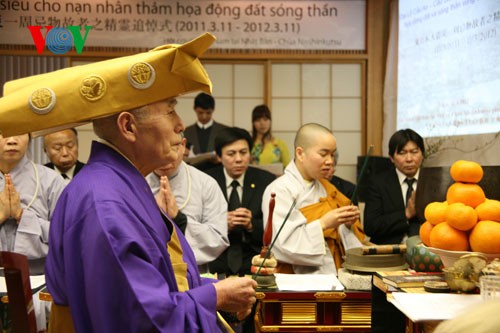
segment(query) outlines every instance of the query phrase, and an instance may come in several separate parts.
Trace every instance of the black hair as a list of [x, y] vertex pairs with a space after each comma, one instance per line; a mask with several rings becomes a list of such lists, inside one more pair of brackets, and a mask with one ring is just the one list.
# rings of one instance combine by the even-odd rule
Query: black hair
[[236, 127], [229, 127], [221, 129], [217, 132], [214, 143], [215, 149], [217, 156], [222, 157], [222, 148], [234, 142], [239, 140], [243, 140], [247, 141], [249, 148], [250, 152], [252, 148], [252, 141], [249, 133], [244, 129]]
[[195, 97], [194, 102], [194, 109], [198, 108], [205, 109], [205, 110], [210, 109], [214, 110], [215, 108], [215, 102], [214, 98], [210, 95], [205, 93], [200, 93]]
[[389, 141], [389, 154], [392, 158], [395, 153], [403, 149], [405, 145], [409, 142], [414, 142], [418, 146], [424, 156], [425, 152], [425, 147], [423, 139], [418, 133], [411, 129], [402, 129], [395, 132], [391, 137]]
[[[259, 105], [254, 108], [252, 112], [252, 135], [253, 141], [254, 143], [257, 138], [257, 132], [253, 123], [257, 120], [261, 118], [265, 118], [271, 120], [272, 120], [271, 115], [270, 108], [269, 110], [268, 106], [263, 104], [264, 105]], [[272, 136], [271, 133], [271, 126], [268, 131], [264, 135], [262, 140], [264, 144], [267, 140], [270, 140]]]

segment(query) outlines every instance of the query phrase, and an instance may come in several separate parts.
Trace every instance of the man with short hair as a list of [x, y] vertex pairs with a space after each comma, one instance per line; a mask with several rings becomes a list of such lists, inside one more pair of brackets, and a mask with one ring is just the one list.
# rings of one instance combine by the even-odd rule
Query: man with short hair
[[195, 97], [194, 102], [194, 108], [197, 118], [197, 122], [194, 124], [187, 127], [184, 133], [187, 140], [187, 144], [191, 147], [191, 152], [196, 155], [214, 151], [214, 144], [216, 135], [219, 131], [227, 126], [214, 121], [213, 114], [215, 111], [215, 99], [210, 95], [202, 92]]
[[250, 270], [252, 257], [261, 252], [263, 231], [263, 219], [261, 207], [262, 201], [268, 204], [270, 197], [263, 197], [264, 189], [277, 177], [271, 173], [257, 168], [249, 167], [252, 142], [250, 135], [246, 130], [235, 127], [228, 127], [220, 131], [215, 139], [215, 148], [217, 155], [223, 164], [206, 172], [217, 181], [228, 202], [227, 211], [227, 222], [229, 234], [230, 246], [213, 262], [209, 266], [211, 272], [223, 273], [227, 275], [241, 275], [250, 274]]
[[44, 165], [57, 171], [65, 179], [67, 183], [78, 173], [85, 164], [78, 160], [78, 136], [76, 128], [71, 128], [47, 134], [43, 137], [44, 145], [44, 150], [50, 162]]
[[165, 45], [144, 53], [66, 69], [33, 77], [16, 80], [8, 88], [23, 87], [0, 99], [0, 131], [13, 135], [15, 131], [32, 132], [92, 120], [99, 141], [93, 141], [89, 161], [76, 178], [68, 184], [58, 202], [52, 218], [49, 240], [50, 249], [46, 265], [47, 287], [53, 299], [49, 329], [53, 332], [191, 332], [223, 332], [217, 310], [232, 312], [239, 318], [249, 314], [254, 303], [256, 282], [248, 278], [237, 278], [220, 281], [200, 277], [193, 252], [179, 229], [167, 214], [159, 208], [144, 177], [154, 170], [175, 160], [185, 127], [175, 110], [177, 95], [196, 90], [211, 91], [211, 83], [198, 57], [216, 40], [209, 34], [205, 34], [183, 45]]
[[[416, 214], [415, 201], [415, 192], [420, 169], [424, 158], [425, 148], [423, 138], [416, 132], [411, 129], [402, 129], [395, 132], [389, 140], [389, 156], [394, 167], [375, 175], [369, 180], [366, 196], [366, 203], [364, 213], [364, 228], [371, 241], [376, 244], [394, 244], [405, 243], [408, 237], [419, 234], [420, 222]], [[405, 316], [392, 304], [387, 301], [386, 294], [375, 287], [372, 287], [372, 333], [400, 333], [405, 331]], [[386, 320], [390, 317], [391, 321]]]
[[371, 241], [376, 244], [391, 244], [404, 243], [409, 236], [418, 235], [420, 226], [415, 207], [415, 196], [420, 168], [424, 158], [425, 148], [423, 138], [417, 133], [410, 129], [401, 129], [394, 133], [389, 140], [389, 155], [394, 167], [371, 178], [367, 189], [366, 202], [364, 213], [364, 228]]
[[[364, 235], [361, 230], [359, 220], [359, 209], [355, 206], [325, 178], [325, 174], [332, 168], [334, 156], [337, 148], [335, 138], [330, 130], [320, 124], [310, 123], [302, 126], [298, 131], [295, 138], [295, 160], [287, 166], [283, 175], [277, 179], [267, 187], [264, 193], [264, 198], [270, 197], [271, 193], [276, 193], [276, 200], [273, 217], [273, 238], [275, 242], [272, 251], [279, 263], [278, 268], [279, 272], [306, 274], [306, 273], [335, 274], [342, 263], [343, 252], [349, 248], [362, 246], [360, 240], [364, 240]], [[262, 208], [265, 222], [268, 218], [269, 212], [267, 203], [263, 202]], [[279, 237], [275, 239], [277, 232], [282, 227]]]
[[177, 159], [173, 162], [159, 168], [148, 175], [146, 179], [152, 190], [160, 207], [171, 217], [185, 235], [188, 242], [193, 250], [200, 273], [208, 273], [208, 263], [216, 259], [229, 245], [227, 230], [227, 205], [224, 195], [215, 180], [205, 173], [183, 162], [186, 140], [184, 137], [179, 147]]

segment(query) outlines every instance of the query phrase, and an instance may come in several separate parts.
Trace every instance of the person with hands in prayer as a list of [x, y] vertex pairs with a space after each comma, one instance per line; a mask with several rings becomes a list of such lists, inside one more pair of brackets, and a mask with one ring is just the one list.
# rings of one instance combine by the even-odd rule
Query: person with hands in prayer
[[[324, 126], [314, 123], [310, 123], [302, 126], [297, 132], [294, 143], [295, 149], [295, 158], [286, 168], [284, 174], [268, 186], [264, 193], [264, 198], [270, 198], [272, 192], [276, 194], [276, 201], [273, 217], [273, 240], [282, 226], [282, 231], [276, 240], [272, 252], [278, 261], [277, 272], [287, 273], [310, 274], [314, 273], [325, 274], [336, 274], [343, 261], [342, 257], [347, 249], [354, 247], [360, 247], [365, 238], [359, 220], [359, 208], [351, 204], [350, 199], [346, 197], [331, 184], [325, 177], [333, 166], [336, 149], [336, 140], [332, 132]], [[263, 199], [262, 209], [265, 221], [268, 221], [268, 203]]]
[[[33, 162], [26, 155], [30, 139], [28, 133], [16, 136], [4, 137], [0, 134], [0, 250], [19, 253], [27, 256], [31, 275], [42, 275], [45, 271], [45, 261], [49, 248], [49, 238], [50, 220], [53, 214], [57, 201], [65, 186], [63, 178], [55, 171]], [[38, 295], [33, 295], [37, 327], [46, 327], [46, 316], [45, 309], [37, 299]]]
[[425, 150], [423, 138], [416, 132], [411, 129], [401, 129], [394, 133], [389, 140], [389, 155], [394, 167], [384, 172], [374, 175], [369, 181], [366, 198], [366, 204], [364, 212], [364, 228], [371, 241], [376, 244], [393, 244], [404, 243], [409, 236], [418, 235], [421, 223], [418, 219], [415, 204], [415, 197], [420, 168], [423, 162]]
[[19, 136], [4, 137], [0, 134], [0, 246], [3, 251], [11, 251], [26, 255], [29, 261], [31, 274], [43, 274], [45, 261], [48, 251], [48, 236], [51, 218], [57, 201], [64, 188], [64, 180], [54, 171], [33, 162], [26, 155], [30, 138], [28, 134], [18, 135]]
[[214, 260], [229, 246], [227, 217], [227, 204], [224, 195], [216, 182], [212, 177], [183, 161], [186, 148], [186, 139], [183, 138], [176, 161], [157, 169], [146, 177], [147, 181], [156, 197], [157, 204], [169, 215], [182, 231], [194, 252], [200, 273], [208, 273], [208, 263]]
[[[417, 217], [415, 205], [415, 192], [420, 169], [424, 158], [425, 148], [423, 139], [418, 133], [411, 129], [402, 129], [395, 132], [391, 137], [388, 144], [389, 156], [394, 167], [381, 173], [375, 174], [369, 180], [366, 195], [366, 203], [364, 213], [364, 228], [371, 241], [376, 244], [396, 244], [405, 243], [407, 238], [419, 234], [420, 222]], [[400, 333], [405, 332], [405, 316], [392, 304], [387, 301], [386, 294], [377, 288], [372, 286], [372, 333]], [[387, 321], [388, 316], [393, 320]]]
[[243, 128], [231, 127], [220, 130], [215, 139], [215, 151], [223, 164], [206, 172], [217, 181], [222, 192], [226, 194], [227, 202], [227, 221], [230, 246], [215, 260], [209, 266], [211, 273], [223, 273], [227, 275], [241, 275], [250, 274], [252, 257], [260, 252], [262, 245], [263, 225], [261, 205], [263, 199], [262, 195], [266, 186], [277, 177], [269, 172], [249, 166], [250, 162], [250, 153], [252, 145], [250, 134]]

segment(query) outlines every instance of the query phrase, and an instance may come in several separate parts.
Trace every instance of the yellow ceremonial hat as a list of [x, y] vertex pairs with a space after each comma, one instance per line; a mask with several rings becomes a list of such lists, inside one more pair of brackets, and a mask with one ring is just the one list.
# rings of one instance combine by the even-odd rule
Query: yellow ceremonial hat
[[211, 82], [199, 58], [216, 39], [213, 35], [206, 33], [193, 40], [181, 45], [164, 45], [147, 52], [60, 70], [7, 82], [4, 86], [4, 97], [0, 98], [0, 134], [5, 137], [29, 133], [35, 136], [56, 130], [72, 127], [101, 117], [136, 108], [189, 92], [202, 90], [210, 94], [212, 86]]

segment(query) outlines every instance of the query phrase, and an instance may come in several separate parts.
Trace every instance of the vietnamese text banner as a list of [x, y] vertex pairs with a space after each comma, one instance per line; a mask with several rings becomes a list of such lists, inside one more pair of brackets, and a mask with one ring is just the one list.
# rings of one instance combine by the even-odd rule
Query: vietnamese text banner
[[[48, 43], [78, 42], [81, 49], [85, 46], [104, 47], [143, 47], [148, 48], [167, 43], [183, 43], [205, 32], [211, 32], [218, 38], [214, 48], [227, 49], [361, 50], [365, 50], [365, 34], [366, 0], [254, 1], [223, 0], [219, 1], [189, 0], [170, 1], [120, 0], [73, 1], [29, 0], [0, 0], [0, 44], [32, 45], [42, 42], [41, 38]], [[46, 26], [52, 27], [52, 33]]]

